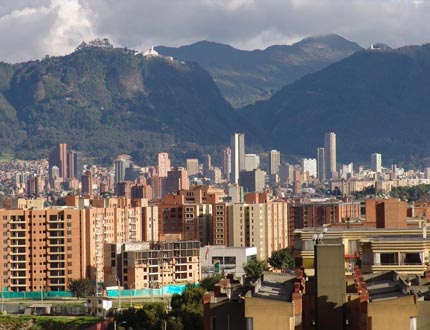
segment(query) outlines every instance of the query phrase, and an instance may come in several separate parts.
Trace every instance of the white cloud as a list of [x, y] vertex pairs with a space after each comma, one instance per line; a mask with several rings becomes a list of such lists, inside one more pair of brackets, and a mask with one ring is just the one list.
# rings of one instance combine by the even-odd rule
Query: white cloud
[[408, 44], [422, 44], [430, 41], [430, 1], [425, 0], [225, 0], [25, 0], [4, 1], [0, 6], [0, 60], [15, 62], [42, 57], [46, 54], [57, 55], [70, 52], [82, 41], [87, 41], [97, 37], [107, 37], [117, 45], [140, 49], [156, 45], [180, 45], [198, 41], [203, 39], [227, 43], [237, 47], [250, 49], [267, 47], [272, 44], [283, 44], [292, 42], [308, 36], [330, 33], [337, 33], [364, 46], [377, 42], [384, 42], [396, 47]]
[[90, 19], [88, 10], [83, 7], [78, 0], [52, 0], [49, 2], [44, 1], [38, 2], [36, 1], [27, 3], [28, 6], [23, 6], [18, 9], [8, 11], [2, 8], [6, 13], [0, 17], [0, 43], [2, 46], [0, 50], [0, 57], [1, 61], [15, 62], [33, 59], [40, 58], [46, 54], [55, 55], [63, 54], [71, 51], [82, 41], [95, 36], [92, 31], [92, 24]]

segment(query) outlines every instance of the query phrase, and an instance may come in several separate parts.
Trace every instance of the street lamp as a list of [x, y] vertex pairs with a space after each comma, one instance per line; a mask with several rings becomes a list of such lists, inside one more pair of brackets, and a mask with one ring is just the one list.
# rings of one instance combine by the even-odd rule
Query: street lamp
[[4, 285], [3, 274], [1, 277], [1, 312], [3, 316], [4, 310], [4, 292], [3, 294], [4, 290], [3, 285]]
[[131, 284], [129, 290], [130, 288], [130, 306], [132, 309], [133, 305], [133, 300], [132, 302], [134, 290], [132, 289], [133, 285], [135, 289], [135, 283], [133, 283]]
[[126, 323], [126, 321], [123, 321], [121, 322], [117, 325], [116, 321], [116, 319], [114, 319], [114, 330], [117, 330], [117, 326], [118, 326], [119, 326]]
[[322, 232], [319, 233], [315, 232], [312, 236], [312, 240], [314, 244], [315, 245], [319, 244], [323, 244], [323, 240], [324, 236], [328, 231], [328, 228], [326, 227], [324, 227], [322, 231]]
[[154, 301], [153, 282], [153, 275], [150, 276], [150, 280], [151, 296], [151, 303], [155, 302]]
[[117, 276], [118, 292], [118, 310], [121, 310], [121, 295], [120, 284], [120, 280]]

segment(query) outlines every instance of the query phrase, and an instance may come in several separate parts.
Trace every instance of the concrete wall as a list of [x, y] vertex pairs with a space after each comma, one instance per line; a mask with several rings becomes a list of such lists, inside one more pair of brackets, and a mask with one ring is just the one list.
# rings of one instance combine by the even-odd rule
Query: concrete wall
[[243, 301], [239, 302], [231, 301], [230, 302], [210, 303], [210, 310], [205, 315], [205, 330], [220, 330], [225, 329], [246, 330], [246, 325], [244, 315], [244, 305]]
[[327, 245], [319, 244], [315, 246], [315, 265], [317, 288], [317, 329], [343, 329], [343, 305], [346, 288], [344, 262], [344, 246], [340, 244]]
[[430, 329], [430, 301], [418, 301], [417, 305], [418, 307], [417, 328], [417, 330], [426, 330]]
[[251, 297], [247, 297], [245, 300], [245, 318], [253, 318], [253, 330], [266, 330], [270, 329], [283, 330], [294, 330], [294, 312], [293, 303], [284, 301], [271, 300], [267, 299]]
[[410, 317], [417, 317], [418, 311], [414, 296], [406, 296], [389, 300], [384, 300], [368, 303], [368, 312], [369, 322], [371, 326], [371, 329], [377, 330], [410, 329]]

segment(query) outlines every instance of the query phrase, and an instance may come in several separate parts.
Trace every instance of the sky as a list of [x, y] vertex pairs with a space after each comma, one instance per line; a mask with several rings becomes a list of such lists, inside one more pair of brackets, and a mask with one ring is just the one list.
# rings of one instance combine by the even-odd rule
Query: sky
[[430, 0], [163, 0], [0, 0], [0, 61], [13, 63], [42, 58], [46, 55], [56, 56], [70, 53], [83, 41], [89, 41], [97, 37], [108, 38], [114, 46], [145, 50], [152, 46], [180, 46], [203, 40], [207, 40], [229, 44], [240, 49], [263, 49], [274, 44], [291, 44], [306, 37], [334, 33], [338, 34], [365, 47], [377, 42], [383, 42], [393, 47], [430, 42]]

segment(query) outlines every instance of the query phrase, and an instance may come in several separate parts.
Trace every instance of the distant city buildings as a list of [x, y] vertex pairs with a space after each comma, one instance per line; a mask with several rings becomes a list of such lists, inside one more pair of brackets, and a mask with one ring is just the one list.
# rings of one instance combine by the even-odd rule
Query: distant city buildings
[[377, 173], [381, 173], [382, 169], [382, 158], [381, 154], [377, 153], [373, 153], [371, 156], [371, 170]]
[[171, 165], [168, 153], [166, 152], [160, 152], [158, 155], [158, 166], [157, 168], [158, 172], [158, 176], [161, 178], [167, 177], [167, 174], [171, 167]]
[[226, 147], [223, 151], [222, 160], [222, 164], [223, 176], [228, 180], [230, 180], [231, 172], [231, 166], [232, 162], [231, 153], [231, 149], [230, 147]]
[[242, 171], [252, 171], [257, 169], [260, 168], [260, 158], [258, 155], [254, 154], [245, 154], [245, 165]]
[[307, 173], [308, 175], [313, 177], [317, 177], [317, 160], [312, 158], [313, 159], [309, 159], [303, 158], [301, 161], [301, 166], [303, 173]]
[[239, 180], [240, 171], [245, 170], [245, 135], [242, 133], [234, 133], [231, 137], [231, 175], [230, 182], [238, 184]]
[[271, 150], [268, 155], [269, 157], [269, 173], [270, 175], [274, 175], [279, 174], [279, 169], [281, 162], [281, 155], [279, 151], [275, 150]]
[[325, 153], [325, 149], [321, 147], [319, 148], [317, 148], [317, 177], [322, 181], [326, 179], [326, 170]]
[[189, 176], [191, 176], [195, 175], [199, 173], [199, 164], [198, 159], [187, 159], [186, 162], [186, 168]]
[[336, 178], [337, 174], [336, 161], [337, 161], [336, 154], [336, 135], [334, 132], [330, 132], [325, 134], [324, 139], [324, 148], [325, 168], [326, 172], [325, 176], [329, 179]]

